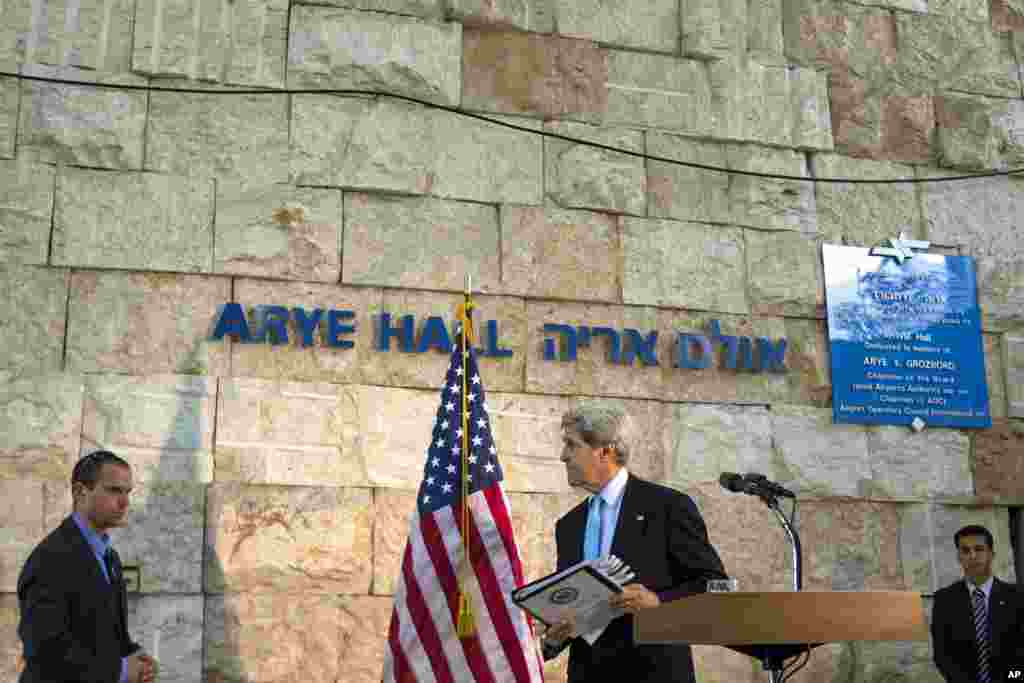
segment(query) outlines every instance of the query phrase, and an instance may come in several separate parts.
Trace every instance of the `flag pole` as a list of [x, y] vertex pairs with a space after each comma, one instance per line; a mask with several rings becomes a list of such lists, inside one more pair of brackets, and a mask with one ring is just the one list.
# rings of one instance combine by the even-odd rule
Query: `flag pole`
[[[474, 569], [470, 553], [471, 544], [469, 498], [469, 466], [468, 387], [469, 345], [472, 341], [471, 318], [473, 306], [471, 296], [471, 275], [467, 273], [461, 319], [462, 366], [461, 407], [461, 492], [460, 505], [462, 537], [468, 576], [472, 575]], [[471, 579], [467, 578], [460, 591], [457, 621], [457, 632], [460, 638], [470, 637], [475, 634], [475, 623], [471, 604], [465, 586]]]

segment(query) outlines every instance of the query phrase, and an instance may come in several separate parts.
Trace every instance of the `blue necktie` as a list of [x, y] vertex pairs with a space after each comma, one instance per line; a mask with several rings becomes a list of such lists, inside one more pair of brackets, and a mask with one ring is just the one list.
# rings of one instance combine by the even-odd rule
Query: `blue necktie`
[[594, 495], [590, 497], [589, 508], [584, 540], [583, 560], [591, 560], [600, 557], [601, 551], [604, 501], [602, 497], [598, 495]]

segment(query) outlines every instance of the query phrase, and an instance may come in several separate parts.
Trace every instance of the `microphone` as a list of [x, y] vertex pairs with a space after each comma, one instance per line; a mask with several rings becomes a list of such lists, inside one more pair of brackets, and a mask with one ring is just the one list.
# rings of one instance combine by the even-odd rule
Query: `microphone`
[[719, 478], [719, 483], [729, 491], [745, 493], [751, 495], [796, 498], [795, 494], [784, 487], [767, 479], [765, 475], [757, 473], [747, 473], [742, 475], [725, 471]]

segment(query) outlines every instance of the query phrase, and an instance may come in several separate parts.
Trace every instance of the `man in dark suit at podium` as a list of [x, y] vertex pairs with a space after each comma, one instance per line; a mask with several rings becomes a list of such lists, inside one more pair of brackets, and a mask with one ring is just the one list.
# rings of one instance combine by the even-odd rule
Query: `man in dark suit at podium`
[[954, 539], [965, 578], [935, 592], [931, 627], [935, 663], [948, 683], [1000, 683], [1011, 679], [1011, 671], [1022, 671], [1016, 676], [1024, 680], [1024, 594], [1016, 587], [992, 576], [994, 549], [993, 537], [989, 530], [980, 525], [968, 525], [956, 532]]
[[561, 460], [565, 463], [569, 484], [595, 494], [562, 517], [556, 524], [557, 567], [560, 571], [585, 559], [613, 555], [631, 565], [637, 579], [612, 600], [628, 614], [613, 621], [592, 645], [576, 635], [572, 623], [557, 624], [547, 631], [543, 645], [545, 659], [552, 659], [568, 645], [570, 649], [568, 675], [569, 683], [605, 680], [633, 680], [648, 683], [693, 683], [695, 678], [690, 645], [633, 645], [633, 613], [704, 590], [708, 580], [727, 578], [719, 555], [710, 543], [703, 519], [692, 499], [681, 492], [640, 479], [626, 470], [630, 447], [624, 431], [626, 417], [619, 409], [587, 404], [562, 416], [563, 446]]
[[118, 556], [111, 546], [107, 531], [124, 524], [133, 483], [129, 464], [109, 451], [96, 451], [78, 461], [72, 473], [73, 512], [34, 549], [21, 571], [17, 585], [20, 612], [19, 635], [23, 643], [26, 666], [20, 677], [20, 683], [150, 683], [155, 677], [155, 662], [130, 639], [126, 624], [126, 592]]

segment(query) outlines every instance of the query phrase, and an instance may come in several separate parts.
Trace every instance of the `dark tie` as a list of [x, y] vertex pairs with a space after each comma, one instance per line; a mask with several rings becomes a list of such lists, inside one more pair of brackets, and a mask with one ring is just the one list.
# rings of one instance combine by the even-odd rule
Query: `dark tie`
[[104, 555], [104, 562], [107, 574], [108, 582], [113, 585], [115, 577], [114, 552], [112, 548], [108, 548]]
[[975, 590], [973, 594], [973, 609], [978, 656], [979, 683], [991, 683], [990, 663], [991, 651], [987, 610], [985, 596], [983, 590]]

